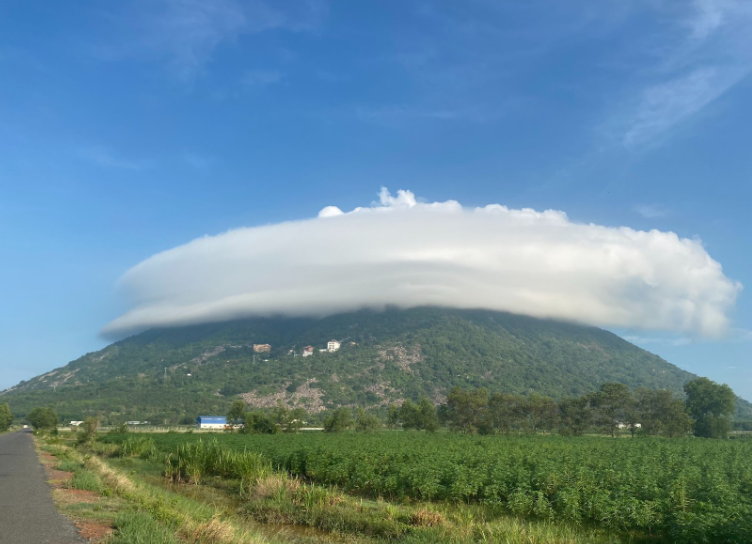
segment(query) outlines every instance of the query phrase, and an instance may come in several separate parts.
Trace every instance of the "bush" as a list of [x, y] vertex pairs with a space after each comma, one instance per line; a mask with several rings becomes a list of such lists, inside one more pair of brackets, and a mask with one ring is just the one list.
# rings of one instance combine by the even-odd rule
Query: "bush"
[[78, 435], [77, 440], [77, 444], [86, 444], [92, 442], [95, 438], [97, 429], [99, 424], [97, 419], [93, 417], [87, 417], [81, 425]]
[[362, 408], [360, 408], [357, 413], [355, 421], [355, 430], [359, 432], [373, 432], [377, 430], [381, 427], [381, 422], [375, 415], [368, 413]]
[[6, 402], [5, 404], [0, 404], [0, 432], [7, 431], [13, 421], [13, 417], [9, 406]]
[[276, 434], [280, 431], [279, 427], [271, 417], [261, 412], [248, 412], [243, 419], [243, 426], [240, 430], [241, 433], [246, 434]]
[[73, 473], [74, 475], [69, 484], [69, 487], [81, 490], [91, 491], [101, 494], [104, 488], [99, 478], [93, 473], [86, 470], [79, 470]]
[[340, 432], [348, 429], [353, 426], [353, 422], [350, 409], [345, 407], [341, 407], [331, 413], [324, 421], [324, 432]]
[[50, 408], [36, 407], [27, 415], [27, 419], [35, 430], [45, 430], [56, 429], [58, 421], [58, 417], [54, 409]]

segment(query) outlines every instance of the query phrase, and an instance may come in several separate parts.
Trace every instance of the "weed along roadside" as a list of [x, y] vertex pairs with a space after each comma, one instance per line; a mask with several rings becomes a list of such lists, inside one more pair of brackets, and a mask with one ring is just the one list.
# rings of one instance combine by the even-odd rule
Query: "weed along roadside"
[[72, 439], [46, 438], [39, 441], [41, 449], [55, 459], [56, 466], [74, 474], [64, 488], [86, 487], [91, 499], [83, 505], [60, 499], [57, 506], [80, 526], [99, 524], [101, 536], [93, 538], [93, 542], [136, 543], [146, 542], [269, 543], [285, 542], [300, 543], [342, 542], [355, 544], [385, 542], [423, 543], [447, 542], [466, 543], [481, 541], [513, 543], [534, 542], [543, 544], [627, 542], [602, 529], [544, 520], [516, 518], [486, 505], [406, 500], [392, 500], [347, 492], [337, 486], [322, 485], [308, 478], [293, 476], [273, 465], [271, 458], [262, 452], [227, 447], [219, 437], [201, 437], [165, 451], [156, 444], [152, 435], [110, 435], [76, 445]]
[[[254, 544], [259, 543], [292, 542], [287, 539], [276, 539], [229, 519], [227, 513], [207, 502], [202, 502], [182, 495], [162, 486], [149, 483], [148, 472], [125, 471], [112, 465], [91, 450], [98, 449], [89, 445], [74, 447], [55, 439], [40, 439], [38, 443], [43, 457], [52, 470], [64, 475], [61, 480], [52, 482], [57, 488], [54, 497], [60, 511], [74, 520], [83, 536], [94, 542], [105, 542], [109, 544], [208, 542], [219, 544], [230, 543]], [[79, 496], [82, 491], [87, 493], [86, 500], [71, 499], [71, 496]]]
[[[481, 542], [554, 544], [573, 543], [615, 543], [744, 542], [751, 522], [745, 513], [750, 498], [733, 493], [744, 491], [751, 443], [740, 441], [612, 440], [600, 437], [569, 439], [558, 437], [481, 437], [382, 432], [371, 435], [274, 435], [108, 434], [73, 446], [73, 440], [45, 439], [41, 447], [57, 458], [57, 468], [72, 473], [64, 487], [83, 490], [97, 497], [95, 504], [61, 505], [63, 511], [78, 521], [93, 518], [112, 532], [109, 542], [137, 542], [141, 526], [183, 542], [235, 542], [462, 543]], [[708, 494], [706, 479], [727, 483]], [[707, 502], [699, 505], [698, 494], [702, 491]], [[720, 501], [716, 493], [725, 493], [727, 502]]]
[[[99, 439], [74, 446], [48, 441], [42, 446], [58, 457], [59, 463], [78, 463], [78, 471], [90, 473], [100, 485], [98, 492], [104, 502], [98, 514], [103, 524], [109, 524], [114, 542], [142, 542], [134, 536], [141, 525], [169, 534], [183, 542], [338, 542], [359, 543], [392, 542], [419, 543], [449, 542], [466, 543], [482, 541], [512, 543], [532, 542], [544, 544], [638, 542], [635, 536], [584, 523], [576, 524], [552, 518], [539, 519], [529, 516], [515, 516], [496, 505], [471, 502], [416, 500], [409, 497], [385, 497], [318, 482], [310, 475], [294, 475], [254, 441], [237, 435], [206, 437], [186, 435], [163, 435], [163, 443], [149, 434], [102, 435]], [[89, 514], [83, 508], [71, 513], [63, 508], [64, 513], [82, 518]], [[170, 443], [176, 436], [184, 442], [178, 444]], [[239, 448], [237, 440], [243, 440], [247, 447]]]

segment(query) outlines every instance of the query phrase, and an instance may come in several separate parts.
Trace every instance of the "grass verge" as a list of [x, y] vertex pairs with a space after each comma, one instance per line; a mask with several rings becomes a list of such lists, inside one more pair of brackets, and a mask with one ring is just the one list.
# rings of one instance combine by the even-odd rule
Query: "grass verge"
[[354, 496], [334, 487], [316, 485], [273, 470], [263, 457], [249, 452], [229, 455], [212, 443], [184, 448], [170, 455], [158, 452], [149, 439], [129, 442], [122, 449], [98, 443], [86, 446], [84, 452], [58, 444], [47, 444], [46, 449], [58, 457], [58, 469], [70, 471], [72, 475], [65, 485], [101, 498], [96, 508], [79, 504], [66, 508], [75, 515], [87, 515], [108, 522], [113, 532], [107, 541], [121, 544], [191, 542], [220, 544], [293, 542], [298, 543], [344, 542], [354, 544], [389, 542], [409, 544], [493, 542], [503, 544], [607, 544], [645, 541], [623, 534], [615, 535], [602, 529], [550, 520], [523, 520], [491, 506], [405, 501], [400, 503]]
[[334, 487], [327, 487], [304, 481], [274, 470], [264, 458], [253, 452], [229, 452], [214, 441], [200, 440], [189, 445], [182, 445], [170, 455], [158, 452], [150, 438], [135, 437], [125, 441], [119, 450], [107, 450], [114, 457], [113, 463], [140, 473], [164, 474], [161, 483], [178, 492], [195, 495], [198, 488], [214, 487], [230, 496], [239, 515], [267, 525], [309, 527], [330, 535], [346, 536], [364, 541], [418, 543], [448, 542], [457, 543], [486, 542], [551, 544], [637, 542], [628, 535], [614, 535], [606, 530], [551, 520], [521, 520], [491, 506], [448, 503], [412, 502], [395, 503], [350, 495]]

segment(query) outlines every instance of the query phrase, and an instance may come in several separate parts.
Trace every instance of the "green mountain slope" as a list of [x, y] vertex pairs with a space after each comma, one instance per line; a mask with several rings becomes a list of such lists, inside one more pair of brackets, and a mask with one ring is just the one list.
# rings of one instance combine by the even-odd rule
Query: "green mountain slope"
[[[374, 408], [386, 406], [389, 402], [426, 395], [438, 401], [455, 385], [519, 393], [536, 392], [558, 398], [594, 390], [603, 382], [618, 381], [633, 387], [668, 388], [678, 391], [694, 376], [606, 331], [593, 327], [491, 311], [418, 308], [409, 310], [363, 311], [320, 318], [260, 318], [176, 328], [151, 330], [113, 344], [4, 392], [0, 399], [11, 403], [14, 413], [23, 415], [36, 405], [53, 405], [64, 419], [81, 419], [94, 413], [110, 423], [133, 419], [175, 423], [192, 421], [199, 413], [224, 414], [233, 396], [239, 395], [254, 407], [274, 406], [279, 400], [314, 412], [342, 405], [358, 405]], [[319, 353], [332, 338], [343, 342], [340, 350], [334, 353]], [[254, 353], [252, 344], [272, 344], [271, 353]], [[301, 357], [302, 348], [309, 345], [317, 348], [311, 357]], [[752, 412], [742, 400], [741, 410]]]

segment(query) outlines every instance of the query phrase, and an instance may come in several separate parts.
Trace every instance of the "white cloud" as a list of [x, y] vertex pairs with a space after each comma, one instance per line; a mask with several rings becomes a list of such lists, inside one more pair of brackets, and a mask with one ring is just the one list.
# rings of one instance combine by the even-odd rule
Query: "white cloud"
[[383, 189], [378, 204], [344, 213], [333, 207], [325, 208], [317, 218], [232, 230], [216, 236], [207, 236], [158, 254], [131, 268], [120, 281], [132, 303], [132, 309], [105, 327], [105, 334], [118, 335], [150, 327], [188, 324], [256, 315], [320, 315], [366, 307], [434, 305], [502, 310], [526, 314], [578, 320], [603, 326], [667, 330], [707, 336], [723, 334], [728, 324], [727, 314], [742, 286], [726, 278], [719, 263], [713, 260], [697, 240], [682, 239], [672, 232], [640, 231], [571, 222], [563, 211], [512, 209], [496, 204], [478, 208], [462, 208], [458, 202], [420, 203], [410, 191], [400, 191], [395, 198]]

